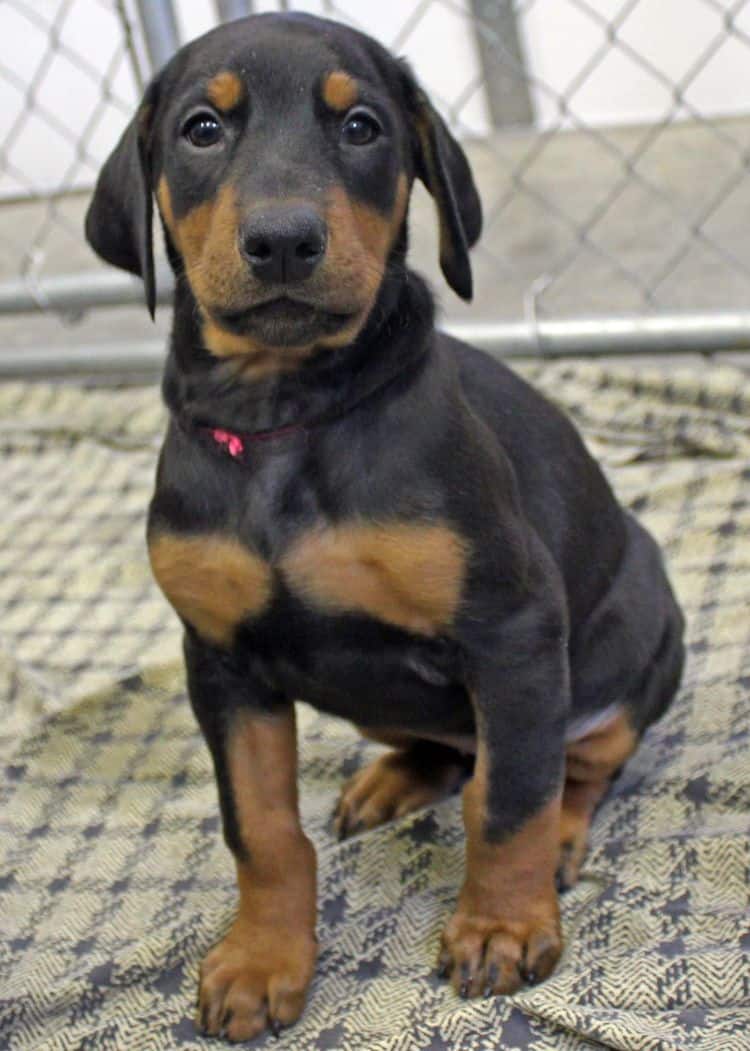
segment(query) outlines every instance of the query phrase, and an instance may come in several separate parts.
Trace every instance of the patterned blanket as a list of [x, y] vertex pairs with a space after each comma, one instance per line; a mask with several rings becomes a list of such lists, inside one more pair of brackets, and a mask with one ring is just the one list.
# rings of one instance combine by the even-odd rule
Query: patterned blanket
[[[320, 959], [306, 1014], [272, 1046], [300, 1051], [490, 1051], [582, 1051], [593, 1048], [738, 1051], [750, 1048], [750, 513], [750, 379], [730, 367], [679, 371], [586, 362], [534, 364], [522, 370], [575, 418], [623, 499], [660, 538], [689, 621], [690, 662], [679, 698], [663, 721], [653, 728], [598, 812], [581, 883], [563, 898], [566, 951], [553, 979], [510, 998], [462, 1002], [432, 974], [440, 931], [457, 893], [463, 865], [463, 838], [457, 797], [339, 845], [329, 820], [341, 781], [376, 750], [346, 726], [300, 705], [302, 804], [320, 860]], [[0, 388], [0, 825], [0, 1047], [12, 1049], [98, 1049], [159, 1051], [210, 1046], [192, 1028], [198, 961], [228, 926], [235, 901], [234, 871], [221, 839], [210, 759], [189, 711], [178, 654], [178, 624], [148, 576], [143, 523], [164, 416], [155, 389], [104, 391], [67, 386], [8, 384]]]

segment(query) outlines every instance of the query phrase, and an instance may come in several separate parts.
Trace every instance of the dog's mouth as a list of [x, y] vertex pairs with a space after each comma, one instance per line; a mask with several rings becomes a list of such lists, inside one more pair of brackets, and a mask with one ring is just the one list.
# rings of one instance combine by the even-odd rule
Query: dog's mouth
[[240, 310], [211, 312], [221, 326], [236, 334], [251, 337], [268, 346], [290, 347], [308, 344], [327, 335], [331, 335], [350, 324], [357, 315], [357, 311], [336, 311], [325, 309], [317, 304], [283, 295]]

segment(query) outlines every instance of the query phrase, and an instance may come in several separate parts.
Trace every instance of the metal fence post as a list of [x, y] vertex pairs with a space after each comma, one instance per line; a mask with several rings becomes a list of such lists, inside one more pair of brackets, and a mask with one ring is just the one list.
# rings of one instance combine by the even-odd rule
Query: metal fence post
[[524, 76], [526, 65], [513, 0], [471, 0], [471, 6], [474, 16], [476, 38], [483, 70], [486, 94], [493, 124], [497, 128], [510, 125], [533, 125], [534, 116], [532, 103], [527, 81]]
[[252, 13], [252, 4], [251, 0], [216, 0], [216, 8], [219, 21], [223, 23], [243, 17]]
[[137, 0], [137, 6], [152, 70], [156, 72], [168, 62], [179, 46], [179, 33], [172, 0]]

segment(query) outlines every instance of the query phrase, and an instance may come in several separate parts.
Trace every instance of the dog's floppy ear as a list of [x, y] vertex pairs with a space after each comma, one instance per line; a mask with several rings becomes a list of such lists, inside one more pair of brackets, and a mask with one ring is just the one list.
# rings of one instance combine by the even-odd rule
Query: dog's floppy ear
[[86, 238], [93, 249], [105, 261], [143, 278], [146, 302], [150, 313], [154, 317], [156, 294], [153, 249], [153, 213], [151, 159], [151, 134], [158, 90], [157, 81], [152, 81], [137, 112], [101, 171], [85, 219]]
[[472, 278], [469, 250], [479, 238], [482, 226], [481, 203], [467, 159], [462, 149], [415, 79], [408, 65], [401, 60], [400, 65], [405, 93], [414, 135], [415, 159], [415, 173], [423, 182], [434, 199], [438, 214], [440, 229], [440, 265], [447, 282], [459, 296], [467, 300], [472, 298]]

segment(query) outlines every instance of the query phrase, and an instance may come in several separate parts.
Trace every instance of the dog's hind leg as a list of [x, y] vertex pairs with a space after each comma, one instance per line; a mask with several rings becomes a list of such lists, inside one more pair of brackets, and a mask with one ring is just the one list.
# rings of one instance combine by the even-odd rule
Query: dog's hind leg
[[376, 735], [367, 730], [360, 730], [364, 735], [398, 747], [377, 758], [356, 773], [343, 788], [334, 818], [336, 831], [340, 839], [374, 827], [440, 800], [458, 789], [471, 770], [474, 756], [465, 756], [455, 749], [435, 742], [387, 734]]
[[560, 833], [560, 855], [557, 873], [558, 890], [570, 889], [576, 882], [586, 850], [590, 825], [595, 809], [607, 791], [612, 780], [635, 749], [638, 741], [638, 736], [624, 710], [619, 708], [605, 723], [586, 735], [568, 743], [566, 750], [566, 768], [561, 810]]
[[645, 729], [662, 715], [676, 694], [681, 679], [684, 661], [683, 617], [676, 604], [672, 603], [656, 653], [623, 705], [615, 710], [603, 725], [569, 742], [566, 749], [566, 776], [561, 815], [560, 857], [557, 874], [558, 889], [564, 890], [575, 885], [586, 850], [590, 825], [596, 808], [621, 768], [636, 748]]

